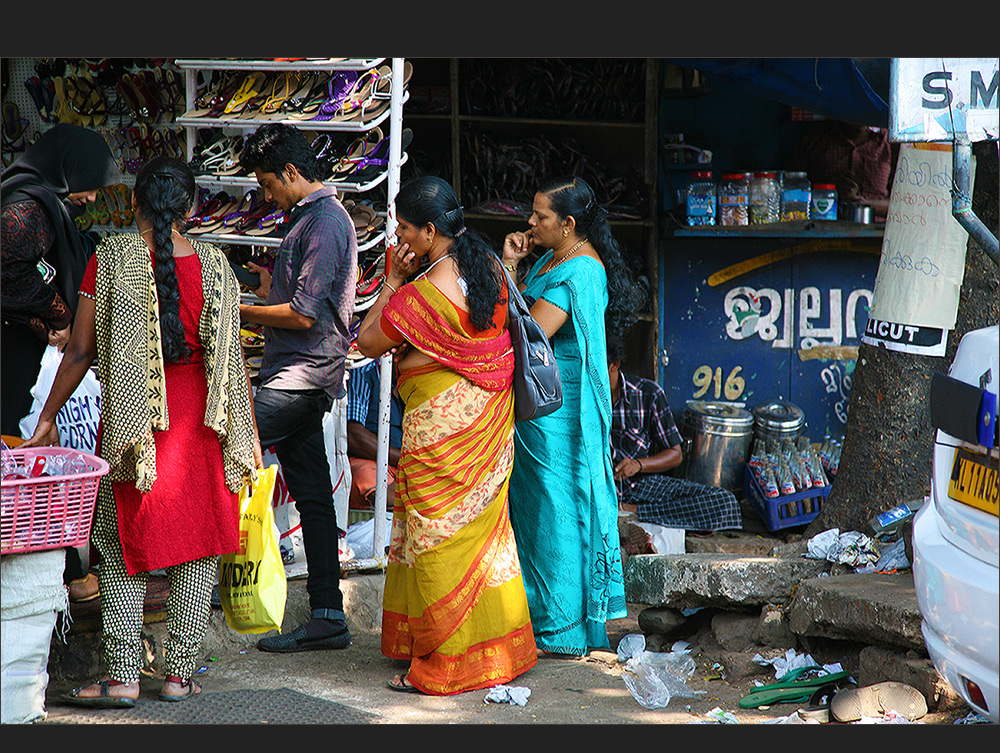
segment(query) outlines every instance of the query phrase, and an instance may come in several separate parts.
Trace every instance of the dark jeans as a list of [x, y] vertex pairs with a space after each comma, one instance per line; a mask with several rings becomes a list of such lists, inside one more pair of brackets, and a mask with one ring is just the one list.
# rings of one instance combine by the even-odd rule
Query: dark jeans
[[340, 574], [337, 521], [322, 424], [324, 414], [329, 411], [333, 400], [322, 390], [290, 391], [263, 387], [257, 390], [254, 403], [262, 450], [272, 446], [281, 465], [284, 479], [299, 514], [307, 563], [307, 589], [313, 616], [324, 616], [330, 619], [343, 619], [343, 597], [339, 585]]

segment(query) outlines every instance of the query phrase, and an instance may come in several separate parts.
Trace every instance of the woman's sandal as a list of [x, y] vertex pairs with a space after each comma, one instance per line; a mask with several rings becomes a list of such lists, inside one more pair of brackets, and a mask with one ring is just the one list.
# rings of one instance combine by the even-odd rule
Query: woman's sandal
[[345, 153], [335, 162], [329, 165], [329, 180], [336, 181], [343, 181], [353, 172], [362, 158], [369, 156], [383, 140], [383, 132], [377, 127], [363, 136], [358, 138], [350, 145]]
[[[107, 679], [76, 688], [61, 696], [61, 700], [68, 704], [92, 708], [110, 709], [117, 708], [131, 708], [136, 706], [137, 700], [126, 696], [116, 696], [110, 694], [109, 687], [128, 684], [110, 679]], [[100, 687], [100, 695], [91, 697], [80, 696], [80, 692], [85, 688], [95, 684]]]
[[267, 76], [260, 72], [251, 72], [245, 76], [239, 88], [223, 109], [223, 116], [234, 118], [243, 113], [251, 100], [260, 95], [260, 91], [267, 81]]
[[191, 679], [184, 679], [178, 676], [166, 676], [163, 683], [174, 683], [179, 685], [186, 690], [180, 694], [169, 694], [161, 691], [158, 696], [161, 701], [176, 702], [182, 701], [194, 696], [199, 695], [202, 691], [202, 687], [196, 682]]
[[[415, 686], [406, 682], [407, 674], [402, 674], [386, 682], [387, 687], [397, 692], [414, 693], [423, 693]], [[398, 684], [392, 681], [398, 679]]]

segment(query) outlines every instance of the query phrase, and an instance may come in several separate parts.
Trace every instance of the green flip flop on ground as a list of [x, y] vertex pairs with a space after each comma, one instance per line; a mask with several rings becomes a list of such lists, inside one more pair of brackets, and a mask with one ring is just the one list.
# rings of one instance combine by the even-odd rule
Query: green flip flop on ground
[[759, 687], [739, 700], [740, 708], [754, 708], [781, 703], [797, 703], [808, 702], [819, 687], [832, 684], [842, 684], [850, 679], [847, 671], [836, 672], [806, 677], [801, 675], [814, 670], [823, 670], [818, 666], [809, 666], [796, 669], [788, 673], [777, 682]]

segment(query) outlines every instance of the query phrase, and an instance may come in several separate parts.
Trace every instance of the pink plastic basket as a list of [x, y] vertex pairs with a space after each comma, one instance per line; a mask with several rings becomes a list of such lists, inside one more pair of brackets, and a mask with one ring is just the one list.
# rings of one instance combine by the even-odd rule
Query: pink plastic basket
[[70, 475], [2, 480], [2, 507], [0, 511], [0, 554], [10, 554], [82, 545], [89, 540], [100, 478], [109, 471], [109, 464], [97, 456], [71, 448], [53, 447], [16, 448], [11, 451], [19, 465], [31, 466], [39, 456], [83, 456], [89, 471]]

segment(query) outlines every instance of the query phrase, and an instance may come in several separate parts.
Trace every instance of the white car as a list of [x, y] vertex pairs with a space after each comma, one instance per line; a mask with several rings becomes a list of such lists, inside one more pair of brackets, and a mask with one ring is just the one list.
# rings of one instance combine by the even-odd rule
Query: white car
[[978, 713], [997, 723], [1000, 717], [998, 646], [1000, 642], [1000, 589], [998, 510], [998, 469], [1000, 465], [997, 437], [997, 399], [1000, 364], [1000, 328], [995, 326], [968, 332], [962, 339], [948, 374], [936, 374], [931, 389], [931, 418], [936, 430], [930, 496], [914, 518], [912, 537], [914, 580], [926, 647], [939, 674]]

